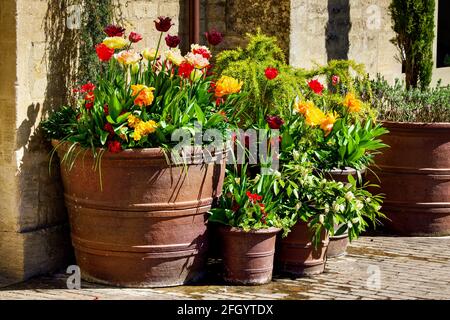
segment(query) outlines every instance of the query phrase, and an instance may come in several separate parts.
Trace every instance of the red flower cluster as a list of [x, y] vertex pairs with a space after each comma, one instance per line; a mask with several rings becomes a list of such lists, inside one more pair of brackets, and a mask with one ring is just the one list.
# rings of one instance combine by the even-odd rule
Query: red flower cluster
[[93, 83], [89, 82], [83, 85], [82, 86], [80, 91], [81, 93], [85, 93], [89, 92], [94, 91], [96, 87]]
[[203, 56], [205, 58], [209, 60], [212, 57], [210, 52], [207, 49], [203, 48], [196, 48], [195, 50], [194, 48], [192, 52], [195, 54], [198, 54]]
[[223, 34], [220, 32], [214, 29], [210, 30], [212, 31], [206, 32], [205, 31], [205, 36], [207, 40], [210, 45], [215, 46], [219, 44], [223, 41]]
[[104, 128], [103, 126], [103, 130], [107, 131], [108, 133], [109, 131], [109, 138], [113, 138], [111, 137], [115, 134], [113, 126], [109, 123], [105, 123]]
[[332, 85], [335, 86], [340, 82], [340, 77], [336, 75], [333, 75], [332, 78]]
[[309, 86], [311, 90], [317, 94], [321, 95], [324, 89], [324, 86], [317, 80], [315, 79], [308, 82], [308, 86]]
[[265, 70], [265, 76], [268, 80], [272, 80], [276, 78], [278, 75], [278, 70], [275, 68], [271, 67], [267, 67]]
[[173, 24], [171, 18], [169, 17], [160, 16], [157, 20], [154, 21], [156, 29], [161, 32], [165, 32], [169, 31], [169, 30]]
[[261, 222], [265, 224], [266, 224], [266, 220], [267, 214], [265, 210], [265, 205], [262, 203], [259, 202], [262, 200], [262, 196], [257, 194], [253, 194], [248, 191], [247, 190], [246, 194], [250, 200], [251, 203], [254, 204], [258, 204], [259, 207], [262, 214], [261, 218]]
[[125, 28], [115, 25], [108, 25], [108, 26], [104, 28], [104, 32], [109, 36], [107, 37], [113, 37], [117, 36], [119, 37], [123, 36], [125, 32]]
[[280, 129], [280, 128], [284, 123], [284, 121], [278, 116], [269, 116], [271, 115], [267, 116], [266, 120], [268, 124], [271, 129]]
[[172, 36], [169, 34], [165, 37], [165, 41], [168, 47], [173, 48], [177, 47], [180, 44], [181, 40], [177, 35]]
[[109, 107], [106, 103], [103, 107], [103, 108], [105, 115], [109, 115]]
[[133, 43], [136, 43], [142, 40], [143, 38], [141, 34], [135, 32], [131, 32], [129, 35], [129, 41]]
[[79, 90], [76, 89], [73, 91], [78, 92], [79, 92], [86, 95], [84, 97], [85, 103], [85, 108], [88, 110], [92, 109], [92, 108], [94, 104], [95, 97], [94, 95], [95, 85], [90, 82], [89, 82], [81, 86], [83, 87]]
[[104, 44], [102, 43], [98, 44], [95, 47], [97, 55], [100, 60], [105, 62], [110, 60], [114, 54], [114, 49], [110, 48]]
[[184, 63], [181, 63], [178, 69], [178, 73], [181, 77], [185, 78], [189, 78], [191, 73], [194, 69], [194, 66], [187, 62], [182, 62]]
[[107, 145], [108, 147], [109, 152], [114, 153], [118, 153], [122, 151], [122, 147], [120, 142], [118, 141], [109, 141]]
[[215, 99], [217, 100], [216, 101], [215, 103], [216, 107], [218, 107], [222, 104], [223, 104], [225, 100], [223, 99], [225, 98], [219, 97]]
[[255, 204], [260, 201], [262, 200], [262, 196], [259, 195], [255, 193], [256, 194], [253, 194], [249, 191], [247, 191], [246, 194], [248, 197], [251, 203]]

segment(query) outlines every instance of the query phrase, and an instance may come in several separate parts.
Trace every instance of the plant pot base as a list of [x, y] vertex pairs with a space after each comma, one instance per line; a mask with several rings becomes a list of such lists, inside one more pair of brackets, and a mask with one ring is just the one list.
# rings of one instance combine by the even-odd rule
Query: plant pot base
[[312, 235], [306, 222], [298, 222], [292, 229], [286, 238], [280, 240], [276, 258], [276, 270], [280, 273], [296, 277], [317, 275], [324, 272], [327, 257], [326, 254], [329, 242], [329, 236], [325, 231], [321, 236], [320, 244], [316, 248], [311, 241]]
[[278, 264], [277, 266], [277, 270], [280, 274], [296, 278], [297, 277], [308, 277], [316, 275], [318, 275], [324, 272], [325, 268], [325, 261], [322, 263], [320, 263], [316, 265], [312, 265], [308, 266], [304, 264], [300, 264], [296, 265], [292, 264]]
[[85, 281], [92, 283], [121, 288], [163, 288], [174, 287], [193, 284], [198, 282], [202, 280], [206, 277], [206, 272], [202, 272], [197, 275], [191, 279], [187, 280], [188, 279], [182, 279], [177, 282], [172, 280], [167, 282], [152, 282], [154, 281], [146, 282], [131, 282], [127, 283], [117, 282], [116, 281], [110, 282], [90, 276], [82, 271], [81, 278]]
[[333, 258], [342, 256], [346, 254], [346, 250], [348, 246], [349, 242], [348, 234], [343, 234], [345, 235], [335, 236], [331, 236], [330, 239], [327, 252], [327, 258]]
[[220, 230], [222, 236], [224, 272], [224, 279], [227, 283], [241, 285], [260, 285], [269, 283], [272, 279], [276, 237], [281, 229], [276, 228], [272, 228], [257, 230], [246, 232], [239, 228], [221, 227]]
[[267, 284], [271, 282], [272, 280], [272, 275], [268, 276], [270, 277], [255, 279], [248, 280], [242, 279], [238, 279], [225, 277], [223, 278], [226, 283], [233, 285], [253, 286], [255, 286]]

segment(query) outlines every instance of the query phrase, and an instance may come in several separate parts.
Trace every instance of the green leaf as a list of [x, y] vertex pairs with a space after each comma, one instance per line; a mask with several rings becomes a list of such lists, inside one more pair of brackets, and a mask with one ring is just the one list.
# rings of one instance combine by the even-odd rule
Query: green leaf
[[123, 114], [118, 117], [116, 122], [118, 123], [116, 124], [120, 124], [126, 121], [129, 115], [131, 115], [131, 112], [127, 112]]
[[112, 119], [115, 121], [122, 111], [122, 107], [118, 99], [117, 95], [117, 91], [113, 93], [112, 94], [109, 101], [110, 101], [108, 107], [109, 105], [109, 113]]
[[196, 102], [194, 105], [196, 115], [199, 122], [199, 123], [203, 125], [205, 122], [205, 116], [199, 105]]
[[101, 130], [100, 133], [100, 140], [102, 145], [105, 145], [108, 137], [109, 136], [109, 132], [108, 132]]

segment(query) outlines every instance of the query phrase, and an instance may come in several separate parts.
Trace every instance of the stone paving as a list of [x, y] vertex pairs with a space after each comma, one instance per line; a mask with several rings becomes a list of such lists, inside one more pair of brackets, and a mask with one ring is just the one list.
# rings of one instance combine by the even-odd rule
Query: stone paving
[[94, 300], [113, 299], [249, 299], [255, 300], [280, 299], [335, 299], [340, 300], [359, 299], [363, 300], [384, 299], [450, 299], [450, 237], [434, 238], [415, 238], [376, 236], [364, 236], [350, 245], [347, 255], [328, 260], [325, 273], [311, 278], [294, 279], [275, 277], [271, 284], [255, 287], [227, 286], [218, 279], [211, 278], [205, 283], [199, 285], [168, 288], [148, 289], [124, 289], [101, 286], [82, 281], [81, 290], [68, 290], [66, 286], [67, 275], [63, 273], [35, 278], [25, 282], [0, 289], [0, 299], [80, 299]]

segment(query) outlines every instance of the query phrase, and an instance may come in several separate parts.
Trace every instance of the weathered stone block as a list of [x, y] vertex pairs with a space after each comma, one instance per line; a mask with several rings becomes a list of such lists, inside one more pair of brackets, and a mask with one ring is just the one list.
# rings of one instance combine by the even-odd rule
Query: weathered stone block
[[73, 252], [68, 234], [68, 226], [57, 226], [55, 227], [24, 233], [10, 232], [0, 232], [0, 275], [10, 282], [14, 281], [17, 282], [28, 278], [34, 275], [54, 271], [73, 263]]

